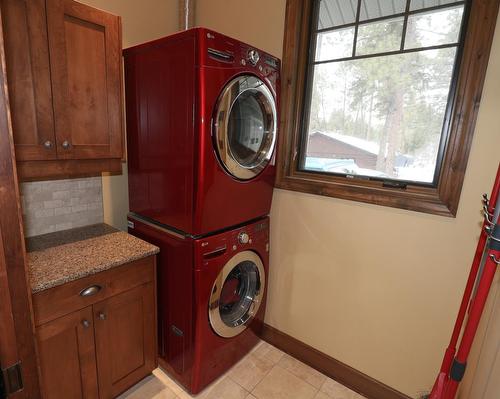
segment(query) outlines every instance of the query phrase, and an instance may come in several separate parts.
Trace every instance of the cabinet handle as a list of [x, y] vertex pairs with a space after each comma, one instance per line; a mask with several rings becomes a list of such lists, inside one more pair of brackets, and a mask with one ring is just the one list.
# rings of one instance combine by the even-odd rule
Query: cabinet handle
[[107, 317], [105, 313], [101, 312], [98, 313], [98, 318], [101, 320], [106, 320]]
[[62, 145], [63, 149], [69, 149], [70, 147], [70, 143], [66, 140], [64, 141], [63, 141]]
[[82, 324], [84, 328], [86, 328], [90, 327], [90, 322], [88, 320], [84, 319], [83, 321], [82, 319]]
[[47, 149], [51, 149], [53, 144], [52, 143], [50, 140], [48, 140], [44, 142], [43, 146]]
[[98, 285], [95, 285], [88, 287], [80, 291], [79, 295], [83, 297], [92, 296], [98, 293], [102, 288], [102, 287]]

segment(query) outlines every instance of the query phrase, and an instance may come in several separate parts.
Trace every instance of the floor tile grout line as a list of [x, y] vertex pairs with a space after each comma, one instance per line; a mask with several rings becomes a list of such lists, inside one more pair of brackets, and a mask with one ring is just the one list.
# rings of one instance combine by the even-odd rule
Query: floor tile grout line
[[269, 372], [267, 372], [255, 385], [250, 391], [245, 387], [229, 375], [227, 375], [227, 379], [228, 378], [239, 386], [247, 392], [249, 393], [247, 394], [252, 394], [252, 392], [261, 381], [267, 376]]
[[[292, 372], [286, 369], [278, 364], [274, 365], [277, 366], [283, 370], [287, 371], [289, 373], [297, 378], [298, 378], [302, 381], [306, 383], [315, 389], [319, 391], [326, 381], [326, 380], [322, 382], [321, 387], [319, 388], [316, 387], [304, 379], [298, 376]], [[327, 376], [321, 373], [323, 375], [327, 378], [328, 378]]]
[[226, 372], [225, 378], [227, 378], [244, 390], [247, 394], [246, 396], [248, 396], [252, 392], [250, 391], [232, 378], [229, 374], [230, 369], [228, 372]]
[[[361, 394], [342, 384], [336, 380], [317, 370], [296, 358], [286, 352], [283, 352], [284, 356], [287, 356], [300, 363], [311, 369], [316, 371], [325, 377], [325, 381], [322, 382], [321, 387], [317, 388], [304, 379], [295, 374], [289, 370], [285, 369], [283, 366], [279, 366], [279, 362], [276, 363], [276, 366], [278, 366], [282, 369], [289, 372], [291, 374], [312, 386], [314, 388], [323, 393], [331, 399], [336, 399], [334, 398], [333, 398], [325, 392], [320, 389], [326, 384], [329, 379], [340, 385], [345, 388], [357, 394], [362, 396]], [[273, 347], [279, 350], [279, 349], [271, 345]]]
[[[308, 368], [318, 373], [322, 376], [324, 377], [324, 381], [321, 384], [319, 388], [316, 387], [307, 381], [303, 378], [294, 373], [290, 370], [287, 369], [282, 366], [279, 366], [283, 369], [284, 369], [302, 380], [317, 389], [320, 390], [322, 386], [326, 383], [328, 379], [332, 379], [332, 380], [337, 382], [338, 381], [334, 380], [318, 370], [317, 370], [305, 363], [299, 360], [285, 352], [284, 351], [284, 355], [287, 356], [303, 365], [307, 368]], [[278, 361], [277, 366], [281, 362], [281, 358], [279, 363]]]
[[[291, 372], [280, 366], [279, 366], [277, 362], [270, 370], [266, 375], [267, 376], [273, 369], [277, 367], [286, 372], [297, 378], [310, 386], [315, 390], [314, 395], [315, 397], [320, 391], [320, 389], [315, 387], [311, 384]], [[258, 399], [260, 399], [254, 393], [258, 386], [264, 379], [265, 377], [261, 379], [261, 381], [252, 389], [253, 390], [249, 393], [253, 395]], [[335, 398], [330, 398], [333, 399]]]

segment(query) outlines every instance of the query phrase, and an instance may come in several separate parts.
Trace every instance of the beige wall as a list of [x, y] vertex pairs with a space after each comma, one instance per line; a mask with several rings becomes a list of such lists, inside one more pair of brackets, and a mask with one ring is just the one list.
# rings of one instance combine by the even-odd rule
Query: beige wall
[[[122, 17], [123, 33], [123, 47], [125, 48], [170, 34], [178, 30], [178, 0], [78, 0], [84, 3], [102, 9]], [[127, 166], [123, 163], [123, 174], [116, 176], [103, 176], [103, 190], [104, 222], [126, 231], [126, 216], [129, 211]]]
[[[272, 213], [271, 269], [267, 323], [309, 344], [371, 376], [411, 396], [431, 388], [438, 369], [454, 321], [479, 232], [481, 193], [490, 190], [499, 160], [500, 133], [500, 35], [497, 29], [481, 108], [457, 218], [453, 219], [281, 190], [275, 190]], [[282, 50], [283, 24], [285, 0], [197, 0], [197, 25], [206, 26], [245, 41], [279, 56]]]

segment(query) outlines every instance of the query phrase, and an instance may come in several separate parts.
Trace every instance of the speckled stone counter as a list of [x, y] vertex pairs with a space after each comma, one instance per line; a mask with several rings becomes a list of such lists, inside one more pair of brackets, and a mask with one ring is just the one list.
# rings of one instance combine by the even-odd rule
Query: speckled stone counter
[[159, 253], [159, 249], [155, 246], [126, 233], [122, 232], [104, 224], [98, 224], [44, 235], [36, 237], [28, 238], [26, 244], [27, 248], [28, 268], [33, 293], [47, 289], [139, 259]]

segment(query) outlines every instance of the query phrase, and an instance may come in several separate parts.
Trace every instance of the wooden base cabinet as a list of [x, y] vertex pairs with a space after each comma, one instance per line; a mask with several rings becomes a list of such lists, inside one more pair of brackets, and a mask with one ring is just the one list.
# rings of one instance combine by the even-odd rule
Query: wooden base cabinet
[[[67, 399], [72, 398], [91, 399], [95, 398], [106, 399], [114, 398], [152, 372], [157, 367], [156, 352], [156, 312], [155, 269], [154, 257], [150, 257], [127, 265], [58, 287], [34, 295], [35, 322], [39, 321], [41, 313], [37, 316], [37, 308], [43, 309], [43, 323], [36, 327], [40, 366], [43, 399]], [[72, 291], [78, 296], [83, 287], [101, 287], [93, 297], [81, 297], [82, 301], [75, 303], [75, 298], [69, 297]], [[69, 313], [61, 317], [61, 306], [54, 308], [53, 319], [46, 313], [51, 301], [68, 304], [67, 310], [74, 309]], [[75, 306], [86, 306], [74, 311]]]
[[138, 381], [153, 370], [156, 366], [155, 320], [153, 287], [152, 282], [106, 300], [94, 306], [95, 333], [96, 341], [99, 389], [102, 398], [111, 398], [116, 396]]
[[88, 307], [52, 321], [41, 326], [37, 330], [37, 337], [42, 380], [43, 398], [98, 398], [97, 374], [92, 309]]

